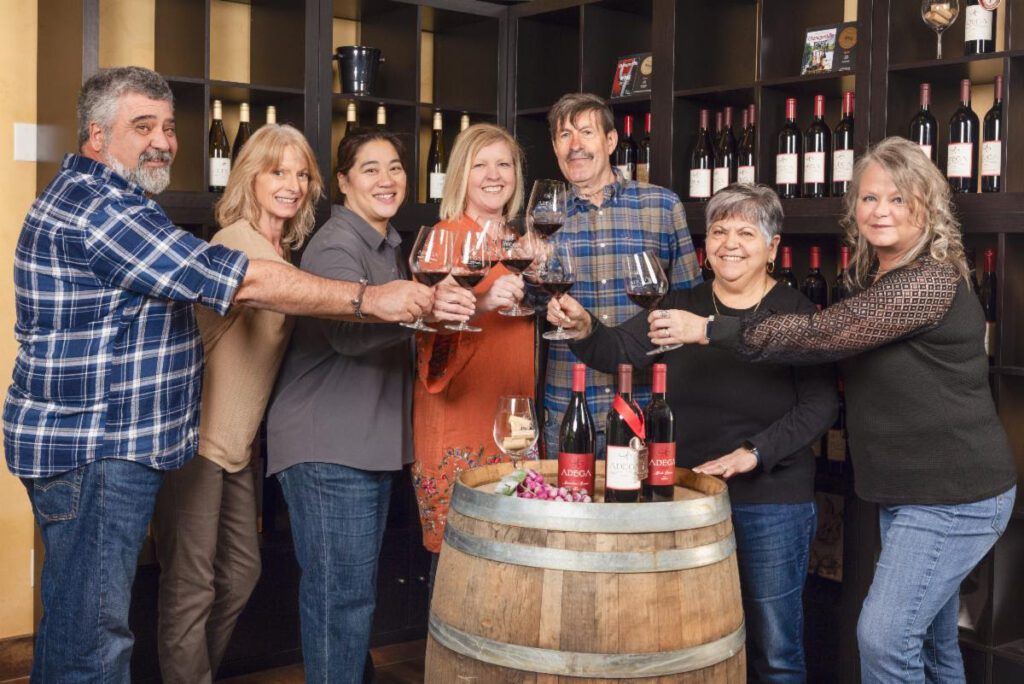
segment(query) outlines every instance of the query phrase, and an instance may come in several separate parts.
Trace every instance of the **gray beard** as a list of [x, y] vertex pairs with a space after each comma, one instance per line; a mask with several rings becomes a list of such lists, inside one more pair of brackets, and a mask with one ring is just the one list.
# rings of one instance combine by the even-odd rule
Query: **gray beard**
[[158, 194], [162, 192], [169, 186], [171, 178], [171, 169], [170, 165], [164, 167], [151, 169], [144, 166], [145, 161], [141, 156], [138, 165], [131, 170], [112, 157], [108, 156], [106, 162], [111, 169], [126, 179], [141, 186], [148, 194]]

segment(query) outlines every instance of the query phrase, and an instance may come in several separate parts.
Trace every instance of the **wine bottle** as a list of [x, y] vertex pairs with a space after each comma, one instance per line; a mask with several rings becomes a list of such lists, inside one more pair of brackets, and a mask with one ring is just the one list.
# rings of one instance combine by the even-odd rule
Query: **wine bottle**
[[233, 165], [243, 147], [251, 136], [250, 113], [250, 108], [248, 103], [240, 103], [239, 124], [232, 148], [231, 159]]
[[468, 113], [462, 113], [460, 119], [460, 133], [466, 130], [470, 125], [470, 118]]
[[708, 263], [706, 259], [706, 252], [704, 247], [698, 247], [695, 251], [698, 265], [701, 271], [702, 277], [705, 282], [710, 281], [714, 279], [715, 275], [713, 270]]
[[743, 123], [743, 134], [738, 146], [737, 155], [737, 175], [736, 179], [738, 183], [752, 184], [756, 183], [756, 152], [755, 129], [753, 117], [755, 110], [754, 105], [750, 105], [744, 112]]
[[667, 366], [661, 363], [653, 364], [652, 385], [652, 399], [646, 408], [644, 423], [648, 441], [648, 474], [643, 486], [644, 499], [649, 502], [672, 501], [674, 492], [676, 441], [675, 437], [673, 412], [666, 399], [667, 381]]
[[447, 158], [442, 133], [442, 115], [441, 111], [435, 111], [433, 115], [431, 141], [427, 159], [428, 187], [428, 201], [434, 203], [441, 202], [445, 185]]
[[994, 91], [994, 104], [986, 114], [984, 119], [982, 133], [981, 166], [981, 186], [982, 192], [1000, 192], [1002, 188], [1001, 178], [1002, 168], [1003, 109], [1002, 104], [1003, 77], [998, 74], [995, 78]]
[[268, 105], [266, 110], [265, 124], [276, 124], [277, 122], [276, 107], [272, 105]]
[[979, 294], [986, 321], [985, 341], [984, 346], [990, 363], [994, 363], [997, 337], [996, 333], [997, 311], [997, 279], [995, 265], [996, 250], [987, 247], [983, 252], [984, 260], [984, 267]]
[[800, 198], [799, 167], [802, 135], [796, 124], [796, 110], [797, 102], [795, 98], [786, 98], [786, 122], [778, 135], [778, 143], [776, 159], [776, 189], [780, 198]]
[[813, 119], [804, 136], [803, 171], [804, 182], [803, 189], [803, 196], [810, 198], [820, 198], [828, 196], [830, 187], [829, 176], [831, 169], [831, 131], [824, 119], [825, 111], [825, 97], [817, 94], [814, 99]]
[[965, 0], [965, 54], [970, 55], [991, 53], [995, 51], [995, 40], [996, 10], [985, 9], [980, 0]]
[[938, 134], [937, 121], [930, 111], [930, 92], [931, 88], [929, 83], [921, 83], [919, 89], [919, 95], [920, 109], [910, 122], [909, 133], [910, 140], [919, 145], [932, 162], [937, 165], [937, 156]]
[[732, 183], [736, 182], [736, 172], [737, 168], [736, 159], [737, 152], [735, 138], [733, 134], [733, 110], [732, 106], [726, 106], [723, 113], [723, 121], [716, 146], [715, 165], [713, 179], [713, 194]]
[[633, 138], [633, 131], [634, 119], [632, 115], [625, 115], [623, 122], [623, 134], [620, 138], [614, 152], [614, 165], [620, 172], [625, 180], [635, 180], [637, 155], [637, 146]]
[[225, 189], [231, 169], [231, 151], [223, 123], [222, 102], [218, 100], [213, 100], [213, 109], [212, 121], [209, 133], [209, 190], [213, 192], [221, 192]]
[[828, 306], [828, 297], [829, 287], [820, 270], [820, 247], [814, 246], [810, 247], [809, 270], [802, 284], [801, 291], [812, 303], [816, 305], [819, 311]]
[[975, 193], [978, 188], [978, 171], [975, 162], [979, 130], [979, 119], [971, 108], [971, 83], [968, 78], [960, 81], [960, 104], [954, 112], [949, 122], [949, 141], [947, 149], [947, 178], [954, 193]]
[[644, 183], [650, 183], [650, 158], [651, 112], [645, 113], [645, 134], [638, 146], [637, 169], [637, 180]]
[[838, 198], [846, 194], [853, 176], [854, 158], [854, 92], [847, 91], [843, 93], [842, 108], [842, 117], [833, 134], [832, 173], [832, 195]]
[[700, 112], [700, 123], [691, 159], [689, 181], [689, 195], [692, 200], [705, 201], [710, 198], [712, 189], [712, 171], [714, 160], [713, 147], [708, 129], [709, 121], [709, 110], [703, 108]]
[[351, 134], [358, 126], [358, 119], [357, 108], [355, 102], [349, 102], [346, 107], [346, 128], [341, 140], [343, 140]]
[[834, 304], [849, 296], [849, 289], [845, 281], [845, 277], [849, 267], [850, 250], [848, 246], [842, 245], [840, 248], [840, 254], [839, 267], [832, 290], [832, 303]]
[[798, 286], [797, 280], [792, 269], [792, 248], [784, 245], [781, 249], [781, 267], [776, 274], [776, 279], [782, 284], [796, 289]]
[[576, 362], [573, 366], [572, 394], [562, 421], [559, 435], [558, 472], [558, 486], [576, 491], [585, 490], [587, 494], [593, 497], [595, 480], [595, 429], [585, 396], [586, 366]]
[[386, 109], [384, 104], [379, 104], [379, 105], [376, 111], [376, 125], [378, 128], [387, 129], [387, 114]]
[[641, 482], [646, 476], [646, 456], [641, 453], [644, 436], [642, 413], [632, 398], [632, 366], [621, 363], [618, 368], [618, 392], [607, 415], [606, 428], [606, 438], [607, 442], [605, 499], [606, 503], [633, 503], [639, 501], [641, 490]]

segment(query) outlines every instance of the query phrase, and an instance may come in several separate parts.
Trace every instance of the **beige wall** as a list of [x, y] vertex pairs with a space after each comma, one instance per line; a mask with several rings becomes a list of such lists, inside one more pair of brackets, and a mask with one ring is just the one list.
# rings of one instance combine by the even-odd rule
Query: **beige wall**
[[[34, 123], [36, 118], [37, 3], [24, 0], [0, 0], [0, 63], [17, 67], [0, 70], [0, 150], [0, 188], [4, 189], [0, 206], [0, 344], [0, 391], [6, 391], [17, 347], [12, 334], [15, 317], [11, 284], [14, 248], [26, 212], [35, 196], [35, 163], [13, 161], [13, 122]], [[0, 467], [0, 639], [33, 633], [33, 590], [31, 585], [30, 562], [33, 544], [33, 520], [24, 488], [4, 467]]]

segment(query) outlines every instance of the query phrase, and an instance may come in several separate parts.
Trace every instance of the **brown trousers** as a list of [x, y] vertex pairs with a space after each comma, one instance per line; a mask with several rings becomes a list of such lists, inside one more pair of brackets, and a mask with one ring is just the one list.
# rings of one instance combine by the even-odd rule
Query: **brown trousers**
[[209, 684], [215, 676], [238, 618], [259, 578], [261, 567], [257, 533], [254, 476], [251, 464], [237, 473], [230, 473], [202, 456], [196, 456], [180, 470], [167, 473], [157, 500], [153, 521], [154, 540], [161, 569], [159, 588], [158, 650], [162, 677], [165, 684]]

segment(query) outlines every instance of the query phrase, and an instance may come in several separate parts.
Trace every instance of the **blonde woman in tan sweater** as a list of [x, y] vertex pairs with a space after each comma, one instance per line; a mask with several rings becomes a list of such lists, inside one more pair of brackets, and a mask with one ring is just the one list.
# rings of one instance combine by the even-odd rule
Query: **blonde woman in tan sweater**
[[[281, 313], [236, 306], [224, 317], [199, 305], [196, 312], [206, 357], [203, 385], [198, 456], [177, 471], [167, 473], [157, 501], [153, 522], [157, 553], [161, 565], [158, 640], [161, 671], [164, 683], [204, 684], [213, 681], [236, 622], [257, 581], [261, 570], [257, 535], [255, 483], [250, 450], [266, 408], [292, 327], [292, 320]], [[223, 196], [216, 205], [216, 220], [221, 227], [211, 241], [244, 252], [251, 258], [289, 262], [291, 250], [299, 248], [314, 226], [314, 206], [324, 190], [312, 149], [302, 134], [290, 125], [265, 125], [254, 134], [238, 156]]]

